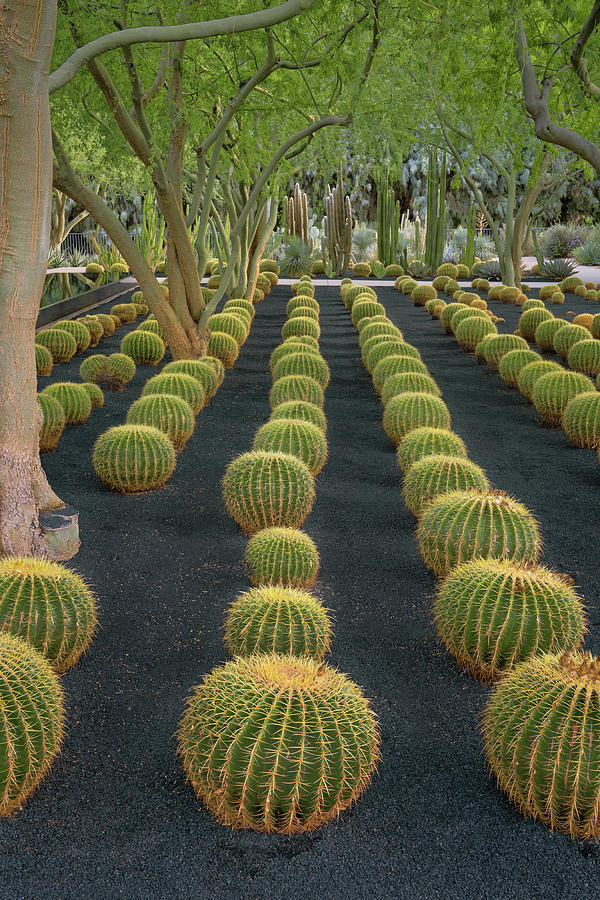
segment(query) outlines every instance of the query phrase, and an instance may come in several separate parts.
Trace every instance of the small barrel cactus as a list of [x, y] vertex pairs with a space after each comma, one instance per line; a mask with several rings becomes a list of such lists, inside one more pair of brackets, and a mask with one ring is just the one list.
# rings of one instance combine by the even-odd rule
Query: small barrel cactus
[[474, 351], [477, 362], [481, 365], [486, 365], [485, 353], [485, 349], [487, 342], [497, 335], [492, 333], [484, 336], [481, 340], [475, 347]]
[[294, 343], [289, 341], [285, 341], [274, 348], [270, 358], [270, 369], [272, 374], [278, 362], [287, 356], [297, 354], [307, 354], [320, 357], [319, 349], [303, 344]]
[[156, 319], [146, 319], [140, 323], [137, 327], [136, 331], [144, 331], [151, 332], [159, 337], [164, 340], [164, 337], [162, 329], [160, 325]]
[[98, 437], [93, 449], [93, 463], [97, 476], [112, 490], [128, 493], [152, 490], [164, 485], [175, 469], [176, 463], [175, 451], [168, 436], [155, 427], [143, 425], [124, 425], [112, 427]]
[[23, 638], [44, 656], [56, 672], [63, 673], [73, 666], [90, 644], [97, 626], [96, 598], [80, 576], [61, 565], [41, 559], [8, 557], [0, 561], [0, 630]]
[[500, 787], [523, 814], [569, 834], [579, 840], [600, 838], [600, 782], [598, 778], [598, 751], [597, 747], [600, 671], [600, 660], [590, 655], [565, 652], [534, 657], [522, 663], [498, 683], [485, 711], [483, 726], [485, 751], [491, 769]]
[[328, 386], [330, 378], [330, 371], [328, 366], [324, 359], [319, 355], [315, 353], [295, 353], [284, 356], [275, 366], [273, 372], [274, 383], [281, 378], [291, 375], [305, 376], [315, 380], [324, 390]]
[[63, 363], [68, 362], [77, 351], [77, 343], [74, 337], [67, 331], [61, 329], [52, 328], [42, 331], [37, 334], [35, 338], [36, 343], [46, 348], [51, 354], [53, 363]]
[[542, 322], [535, 330], [534, 339], [535, 343], [539, 346], [542, 351], [553, 351], [554, 339], [558, 331], [564, 327], [565, 323], [563, 319], [553, 317]]
[[522, 305], [522, 312], [526, 311], [533, 308], [545, 308], [543, 300], [537, 299], [529, 299]]
[[296, 456], [306, 464], [312, 475], [317, 475], [322, 469], [327, 459], [328, 450], [326, 438], [322, 430], [309, 422], [304, 422], [297, 419], [283, 419], [277, 418], [266, 423], [256, 433], [253, 445], [253, 450], [270, 451], [278, 451]]
[[445, 575], [458, 564], [478, 557], [487, 558], [509, 559], [520, 563], [536, 564], [540, 551], [540, 538], [537, 523], [529, 510], [520, 503], [501, 492], [493, 491], [482, 493], [468, 491], [445, 494], [428, 504], [423, 511], [418, 526], [418, 538], [420, 549], [426, 565], [438, 576]]
[[474, 351], [479, 342], [488, 335], [492, 335], [497, 333], [496, 326], [492, 323], [490, 319], [476, 318], [471, 316], [460, 323], [455, 330], [455, 335], [458, 343], [465, 351], [470, 352]]
[[49, 350], [41, 344], [35, 343], [35, 354], [36, 372], [37, 376], [50, 376], [52, 372], [53, 362], [53, 357]]
[[514, 304], [521, 293], [520, 289], [518, 287], [508, 286], [503, 287], [500, 296], [501, 303]]
[[562, 280], [559, 285], [560, 289], [566, 293], [574, 293], [575, 289], [580, 285], [584, 284], [581, 278], [574, 276], [569, 276]]
[[530, 363], [543, 360], [537, 352], [530, 350], [517, 349], [510, 351], [502, 356], [498, 366], [498, 373], [508, 387], [516, 389], [518, 386], [518, 378], [523, 368]]
[[331, 635], [331, 622], [327, 611], [318, 599], [306, 591], [282, 586], [261, 585], [238, 596], [228, 611], [225, 623], [225, 644], [232, 657], [246, 657], [257, 654], [271, 653], [322, 660], [329, 650]]
[[153, 426], [166, 434], [172, 442], [176, 451], [181, 451], [194, 431], [194, 414], [188, 402], [180, 397], [170, 394], [153, 394], [148, 396], [144, 396], [135, 401], [128, 411], [126, 420], [127, 424]]
[[420, 373], [409, 372], [390, 376], [384, 383], [381, 394], [381, 401], [385, 407], [393, 397], [407, 392], [428, 393], [440, 397], [441, 393], [436, 383], [430, 376]]
[[85, 325], [80, 322], [72, 320], [58, 321], [54, 326], [54, 329], [64, 330], [71, 334], [75, 339], [77, 347], [77, 353], [81, 353], [87, 349], [90, 345], [91, 339], [91, 335], [89, 330]]
[[357, 331], [359, 335], [359, 343], [361, 347], [360, 338], [364, 330], [369, 328], [370, 326], [383, 323], [390, 325], [398, 332], [398, 336], [402, 336], [400, 329], [397, 328], [386, 315], [377, 315], [372, 317], [362, 317], [357, 324]]
[[106, 359], [104, 370], [95, 381], [102, 387], [111, 391], [119, 391], [134, 377], [136, 369], [135, 364], [129, 356], [119, 353], [110, 354]]
[[303, 401], [288, 401], [277, 405], [272, 412], [270, 418], [271, 420], [284, 419], [292, 419], [311, 423], [316, 426], [324, 433], [327, 431], [327, 421], [324, 412], [317, 405]]
[[372, 273], [371, 264], [367, 262], [358, 262], [354, 264], [353, 271], [353, 275], [356, 277], [369, 277]]
[[457, 266], [451, 263], [442, 263], [436, 270], [436, 276], [446, 276], [451, 279], [456, 280], [459, 275], [459, 270]]
[[305, 317], [310, 318], [317, 322], [319, 321], [319, 311], [311, 307], [304, 306], [300, 306], [293, 310], [289, 313], [288, 318]]
[[242, 298], [233, 298], [225, 303], [223, 307], [223, 312], [230, 312], [236, 310], [241, 310], [246, 312], [251, 322], [253, 320], [256, 312], [253, 304], [249, 301]]
[[486, 681], [495, 679], [523, 661], [535, 655], [579, 649], [585, 629], [585, 619], [581, 599], [569, 584], [565, 576], [558, 575], [543, 567], [522, 567], [508, 561], [493, 559], [476, 559], [453, 568], [439, 589], [435, 609], [438, 632], [446, 647], [462, 668], [474, 676]]
[[432, 286], [436, 291], [443, 290], [448, 281], [453, 280], [447, 275], [441, 275], [435, 277], [432, 282]]
[[544, 421], [550, 425], [557, 426], [561, 424], [562, 416], [569, 401], [579, 394], [590, 392], [594, 389], [593, 381], [579, 373], [563, 370], [549, 373], [541, 376], [535, 383], [531, 396], [531, 402]]
[[501, 298], [502, 290], [504, 289], [504, 285], [492, 285], [488, 290], [488, 297], [490, 301], [500, 300]]
[[584, 327], [571, 324], [565, 324], [562, 328], [557, 331], [553, 341], [553, 349], [560, 357], [566, 360], [570, 350], [577, 342], [589, 339], [589, 331]]
[[569, 351], [567, 358], [567, 362], [570, 368], [577, 372], [592, 376], [600, 373], [600, 341], [590, 337], [590, 338], [576, 342]]
[[292, 344], [297, 345], [303, 345], [317, 351], [319, 350], [319, 341], [314, 337], [307, 335], [291, 335], [282, 344], [288, 346]]
[[[370, 782], [379, 757], [380, 740], [376, 719], [361, 690], [346, 676], [316, 660], [291, 656], [258, 655], [234, 660], [213, 670], [193, 692], [179, 729], [179, 748], [185, 771], [197, 795], [219, 822], [234, 827], [289, 834], [312, 830], [333, 819], [359, 798]], [[325, 734], [324, 723], [331, 723]]]
[[461, 304], [452, 302], [447, 304], [443, 309], [440, 316], [440, 320], [444, 329], [447, 334], [452, 334], [452, 319], [455, 313], [464, 308]]
[[359, 341], [359, 345], [362, 350], [367, 342], [374, 337], [389, 336], [403, 340], [403, 335], [400, 329], [399, 329], [388, 320], [363, 320], [360, 322], [367, 322], [360, 331]]
[[271, 408], [274, 409], [281, 404], [293, 400], [298, 400], [311, 403], [322, 409], [324, 405], [324, 393], [320, 384], [310, 377], [298, 375], [290, 375], [278, 379], [272, 386], [269, 397]]
[[514, 350], [528, 350], [528, 345], [524, 338], [514, 334], [500, 334], [491, 338], [485, 345], [483, 354], [486, 362], [493, 370], [497, 370], [501, 360], [505, 354]]
[[527, 399], [531, 401], [532, 393], [538, 379], [549, 372], [561, 372], [565, 370], [559, 364], [545, 359], [540, 361], [530, 363], [523, 367], [517, 379], [517, 385], [518, 389]]
[[286, 315], [289, 317], [296, 309], [303, 308], [301, 309], [307, 308], [311, 309], [318, 314], [320, 309], [318, 302], [313, 297], [309, 297], [305, 295], [299, 295], [292, 297], [286, 306]]
[[[592, 320], [591, 327], [591, 333], [594, 338], [600, 339], [600, 314], [595, 314]], [[36, 336], [36, 343], [38, 339]]]
[[594, 317], [591, 313], [582, 313], [575, 316], [573, 320], [572, 324], [585, 327], [591, 334], [591, 328]]
[[295, 456], [280, 452], [255, 451], [243, 454], [232, 461], [226, 470], [223, 480], [223, 496], [227, 510], [245, 534], [250, 535], [263, 528], [278, 526], [300, 528], [311, 510], [315, 499], [314, 479], [305, 463]]
[[438, 454], [426, 456], [414, 463], [406, 474], [403, 487], [404, 501], [411, 512], [418, 518], [427, 504], [441, 495], [456, 491], [476, 490], [482, 492], [487, 491], [490, 486], [484, 471], [470, 460], [455, 456]]
[[110, 313], [116, 316], [124, 323], [132, 322], [136, 319], [137, 313], [134, 303], [120, 303], [111, 307]]
[[564, 431], [572, 445], [588, 449], [598, 449], [600, 445], [600, 394], [597, 390], [581, 393], [569, 400], [563, 412], [561, 423]]
[[320, 336], [320, 328], [318, 323], [311, 318], [303, 317], [296, 317], [286, 321], [282, 328], [282, 341], [291, 336], [308, 335], [318, 340]]
[[91, 399], [92, 409], [101, 408], [104, 406], [104, 395], [101, 389], [97, 384], [93, 383], [84, 382], [82, 386], [86, 391]]
[[248, 543], [245, 556], [246, 571], [253, 586], [266, 584], [290, 586], [298, 588], [309, 588], [317, 578], [320, 562], [317, 547], [310, 537], [300, 530], [284, 527], [273, 527], [260, 530], [254, 534]]
[[179, 360], [168, 363], [162, 370], [162, 374], [186, 374], [196, 379], [200, 384], [207, 400], [211, 399], [216, 393], [222, 381], [208, 358], [203, 358], [196, 360]]
[[396, 454], [398, 463], [405, 475], [415, 463], [426, 457], [439, 454], [461, 458], [467, 458], [467, 449], [462, 439], [456, 434], [446, 429], [424, 426], [412, 430], [404, 437], [398, 446]]
[[102, 372], [105, 371], [105, 366], [107, 358], [105, 355], [99, 354], [94, 354], [83, 360], [80, 366], [80, 375], [83, 382], [95, 383]]
[[78, 318], [75, 322], [83, 325], [88, 329], [90, 336], [90, 347], [95, 347], [97, 345], [104, 335], [104, 327], [96, 317], [92, 315], [89, 315]]
[[359, 321], [364, 318], [370, 318], [376, 315], [386, 315], [385, 307], [379, 302], [369, 299], [364, 299], [358, 300], [353, 304], [351, 315], [353, 325], [356, 327]]
[[187, 402], [191, 408], [194, 415], [198, 414], [205, 404], [205, 394], [200, 384], [193, 376], [182, 373], [161, 373], [147, 380], [142, 391], [142, 397], [158, 394], [166, 394], [178, 396]]
[[376, 301], [377, 297], [376, 292], [371, 288], [367, 286], [357, 285], [352, 285], [344, 292], [343, 297], [344, 303], [350, 312], [354, 303], [358, 297], [364, 297], [366, 299], [370, 298]]
[[296, 288], [296, 294], [299, 296], [308, 296], [314, 298], [315, 289], [312, 283], [309, 279], [309, 276], [306, 277], [302, 276]]
[[449, 430], [451, 426], [451, 420], [449, 411], [443, 400], [429, 393], [408, 392], [391, 398], [384, 410], [383, 419], [383, 427], [392, 444], [397, 447], [405, 435], [415, 428], [424, 427], [445, 428]]
[[61, 746], [65, 719], [63, 694], [58, 677], [38, 651], [25, 641], [11, 634], [0, 634], [0, 758], [5, 762], [0, 768], [0, 816], [6, 816], [18, 809], [46, 775]]
[[560, 305], [564, 304], [565, 298], [565, 294], [560, 291], [554, 291], [551, 296], [551, 301], [552, 305]]
[[437, 291], [435, 287], [428, 285], [418, 285], [413, 290], [411, 294], [411, 298], [415, 306], [425, 306], [426, 302], [437, 298]]
[[40, 453], [51, 452], [55, 451], [66, 424], [66, 418], [64, 409], [62, 403], [54, 397], [42, 392], [37, 395], [37, 399], [43, 414], [43, 422], [40, 430], [39, 443], [39, 447]]
[[234, 311], [213, 314], [208, 320], [208, 326], [211, 332], [213, 331], [230, 335], [236, 342], [239, 347], [243, 345], [247, 338], [249, 333], [249, 325], [247, 320], [243, 318], [242, 314], [238, 315]]
[[452, 333], [456, 334], [456, 330], [459, 324], [469, 318], [475, 318], [487, 321], [491, 321], [489, 314], [484, 310], [475, 309], [460, 303], [460, 308], [453, 313], [451, 325]]
[[113, 335], [116, 329], [116, 324], [113, 317], [110, 315], [100, 313], [96, 313], [95, 317], [101, 326], [102, 324], [103, 332], [105, 337], [109, 337]]
[[518, 325], [519, 334], [528, 342], [533, 342], [535, 338], [535, 332], [538, 326], [544, 321], [553, 318], [552, 312], [544, 308], [532, 308], [521, 314]]
[[212, 356], [220, 360], [225, 368], [228, 369], [233, 367], [239, 355], [239, 346], [235, 339], [230, 335], [223, 332], [213, 331], [210, 334], [207, 347], [207, 355]]
[[130, 332], [124, 336], [121, 342], [120, 349], [121, 353], [131, 357], [137, 366], [141, 364], [156, 366], [162, 360], [165, 350], [164, 342], [160, 336], [149, 331], [143, 330], [136, 330]]
[[399, 355], [394, 355], [382, 359], [376, 366], [372, 374], [373, 384], [380, 394], [387, 380], [394, 375], [414, 372], [415, 373], [429, 374], [427, 367], [420, 359], [409, 356]]
[[445, 284], [444, 292], [448, 295], [454, 297], [455, 293], [458, 291], [462, 292], [462, 289], [459, 284], [457, 280], [451, 280]]
[[377, 336], [369, 340], [364, 346], [362, 354], [363, 362], [368, 372], [372, 375], [375, 369], [380, 362], [385, 359], [392, 356], [407, 356], [417, 359], [420, 357], [414, 352], [415, 348], [403, 340], [387, 335]]
[[91, 414], [92, 404], [90, 396], [82, 385], [72, 382], [57, 382], [46, 387], [42, 393], [55, 399], [62, 404], [65, 415], [65, 423], [68, 427], [85, 423]]

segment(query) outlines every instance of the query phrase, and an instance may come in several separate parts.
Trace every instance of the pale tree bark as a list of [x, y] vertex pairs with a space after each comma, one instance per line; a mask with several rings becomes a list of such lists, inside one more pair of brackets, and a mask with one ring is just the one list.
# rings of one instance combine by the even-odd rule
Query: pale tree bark
[[47, 0], [5, 0], [0, 9], [0, 299], [0, 555], [51, 555], [39, 529], [39, 509], [55, 509], [65, 506], [50, 487], [40, 464], [39, 433], [42, 417], [36, 398], [35, 327], [48, 259], [52, 194], [52, 158], [48, 87], [49, 68], [55, 30], [56, 4]]

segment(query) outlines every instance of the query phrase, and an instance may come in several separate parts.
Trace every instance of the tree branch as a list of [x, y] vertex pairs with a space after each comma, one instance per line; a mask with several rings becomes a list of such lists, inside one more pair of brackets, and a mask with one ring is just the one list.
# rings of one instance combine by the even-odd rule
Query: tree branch
[[600, 0], [596, 0], [589, 16], [581, 30], [573, 49], [570, 59], [572, 67], [587, 91], [597, 100], [600, 100], [600, 89], [591, 79], [587, 65], [583, 57], [583, 53], [587, 43], [600, 22]]

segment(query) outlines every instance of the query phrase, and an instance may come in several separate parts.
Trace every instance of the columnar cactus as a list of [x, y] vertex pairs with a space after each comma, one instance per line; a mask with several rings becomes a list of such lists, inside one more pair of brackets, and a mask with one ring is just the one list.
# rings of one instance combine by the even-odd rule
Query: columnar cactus
[[166, 434], [172, 442], [176, 451], [181, 451], [193, 432], [195, 423], [194, 414], [188, 402], [180, 397], [170, 394], [164, 394], [160, 393], [141, 397], [133, 403], [127, 414], [126, 423], [132, 425], [142, 425], [153, 426]]
[[362, 299], [356, 301], [353, 305], [351, 315], [353, 325], [356, 327], [358, 323], [361, 319], [366, 317], [369, 318], [378, 315], [385, 315], [386, 313], [385, 307], [380, 303], [376, 301], [367, 299]]
[[518, 376], [517, 383], [518, 390], [530, 401], [536, 383], [539, 378], [550, 372], [560, 372], [564, 371], [560, 364], [546, 360], [541, 360], [543, 361], [530, 363], [523, 367], [523, 368]]
[[65, 719], [63, 694], [58, 677], [38, 651], [21, 638], [8, 634], [0, 634], [0, 757], [5, 762], [0, 768], [0, 816], [7, 816], [22, 805], [47, 773], [61, 746]]
[[136, 318], [137, 314], [134, 303], [121, 303], [113, 306], [110, 311], [112, 315], [116, 315], [123, 323], [133, 322]]
[[143, 425], [125, 425], [112, 427], [98, 437], [93, 450], [93, 463], [97, 476], [112, 490], [126, 493], [141, 492], [155, 489], [164, 485], [175, 469], [176, 461], [175, 450], [168, 436], [155, 427]]
[[579, 394], [590, 392], [594, 389], [593, 381], [579, 373], [563, 370], [549, 373], [540, 377], [535, 383], [531, 396], [531, 402], [546, 424], [557, 426], [561, 424], [562, 416], [569, 401]]
[[500, 680], [486, 708], [484, 720], [484, 740], [487, 759], [500, 787], [525, 816], [530, 816], [579, 840], [598, 839], [600, 835], [600, 791], [597, 744], [600, 672], [600, 663], [596, 657], [565, 652], [534, 657], [518, 666], [513, 672]]
[[327, 421], [324, 412], [317, 406], [311, 403], [300, 401], [288, 401], [277, 405], [272, 412], [270, 418], [272, 420], [287, 419], [291, 419], [310, 423], [316, 426], [324, 433], [327, 431]]
[[35, 352], [36, 372], [37, 376], [50, 376], [52, 371], [53, 363], [52, 355], [46, 347], [35, 342]]
[[395, 355], [385, 358], [378, 363], [373, 371], [372, 376], [374, 386], [380, 394], [388, 378], [394, 375], [413, 372], [428, 375], [428, 369], [421, 359], [403, 355]]
[[207, 401], [211, 399], [216, 393], [222, 381], [207, 357], [196, 360], [179, 360], [168, 363], [162, 370], [162, 374], [185, 374], [194, 378], [198, 381], [205, 395]]
[[200, 384], [193, 376], [182, 373], [161, 373], [147, 380], [142, 391], [142, 397], [158, 394], [174, 395], [183, 399], [189, 404], [194, 415], [197, 415], [206, 403], [204, 392]]
[[314, 319], [303, 316], [289, 319], [285, 322], [282, 328], [282, 341], [291, 336], [308, 335], [318, 340], [320, 336], [320, 329], [319, 325]]
[[324, 390], [328, 386], [330, 378], [330, 372], [329, 367], [323, 358], [319, 355], [315, 353], [295, 353], [284, 356], [275, 366], [273, 373], [273, 379], [275, 382], [281, 378], [291, 375], [306, 376], [316, 381]]
[[541, 355], [532, 350], [515, 349], [510, 351], [502, 356], [498, 365], [498, 373], [508, 387], [516, 389], [518, 386], [518, 379], [521, 372], [525, 366], [533, 362], [542, 361]]
[[600, 445], [600, 393], [596, 390], [574, 396], [567, 404], [562, 415], [561, 424], [571, 444], [588, 449], [597, 449]]
[[249, 332], [249, 325], [247, 320], [243, 318], [242, 314], [237, 315], [234, 311], [215, 314], [209, 317], [208, 326], [210, 330], [230, 335], [236, 342], [239, 348], [247, 339]]
[[215, 357], [221, 361], [226, 369], [232, 368], [237, 360], [239, 353], [239, 346], [233, 337], [223, 332], [213, 331], [210, 334], [207, 347], [207, 355]]
[[85, 325], [80, 322], [71, 320], [64, 320], [56, 323], [52, 328], [66, 331], [72, 335], [75, 339], [77, 347], [77, 353], [81, 353], [87, 349], [90, 345], [91, 339], [91, 335], [89, 330]]
[[564, 327], [565, 323], [564, 319], [553, 317], [544, 321], [537, 326], [534, 335], [534, 341], [539, 346], [542, 351], [553, 351], [554, 339], [558, 331]]
[[[213, 670], [193, 692], [179, 730], [179, 750], [187, 777], [198, 795], [218, 821], [226, 825], [287, 834], [310, 831], [335, 818], [361, 795], [369, 784], [378, 760], [380, 740], [376, 720], [361, 690], [344, 675], [316, 660], [280, 655], [259, 655], [235, 660]], [[325, 735], [323, 723], [330, 723]]]
[[413, 429], [425, 426], [450, 429], [451, 425], [450, 413], [444, 401], [439, 398], [427, 393], [408, 392], [391, 398], [384, 410], [383, 419], [383, 427], [391, 442], [397, 447], [405, 435]]
[[253, 585], [280, 585], [301, 588], [308, 588], [314, 583], [317, 577], [320, 562], [317, 547], [310, 537], [300, 530], [284, 527], [273, 527], [260, 530], [254, 534], [248, 543], [245, 556], [245, 564], [248, 577]]
[[492, 323], [490, 319], [476, 318], [472, 316], [459, 323], [454, 332], [458, 343], [465, 351], [470, 352], [474, 351], [479, 342], [488, 335], [492, 335], [497, 334], [496, 326]]
[[85, 382], [81, 385], [89, 395], [93, 409], [102, 408], [104, 405], [104, 396], [102, 390], [97, 384]]
[[278, 452], [255, 451], [240, 455], [230, 463], [223, 478], [223, 497], [228, 512], [240, 527], [244, 534], [250, 535], [263, 528], [278, 526], [297, 528], [301, 526], [312, 508], [315, 496], [314, 479], [305, 463], [294, 455]]
[[156, 366], [163, 358], [165, 351], [165, 346], [163, 340], [159, 335], [147, 330], [134, 330], [125, 335], [121, 342], [120, 349], [121, 353], [131, 357], [137, 366], [141, 364]]
[[322, 430], [309, 422], [304, 422], [297, 419], [278, 419], [267, 421], [256, 433], [253, 444], [253, 449], [272, 452], [277, 451], [295, 456], [302, 460], [307, 466], [312, 475], [317, 475], [322, 469], [327, 459], [328, 450], [326, 438]]
[[10, 557], [0, 560], [0, 630], [23, 638], [46, 658], [54, 670], [61, 674], [72, 667], [89, 645], [97, 626], [96, 600], [91, 590], [77, 574], [59, 564], [35, 558], [16, 558]]
[[458, 564], [478, 557], [508, 559], [521, 563], [536, 563], [540, 552], [540, 538], [537, 524], [530, 511], [519, 502], [498, 491], [483, 493], [469, 491], [445, 494], [427, 505], [423, 511], [418, 526], [418, 538], [420, 549], [426, 565], [438, 576], [445, 575]]
[[470, 460], [450, 455], [439, 454], [424, 457], [413, 464], [406, 474], [403, 486], [404, 501], [411, 512], [418, 518], [427, 504], [441, 495], [457, 491], [475, 490], [486, 493], [490, 486], [484, 471]]
[[535, 338], [535, 332], [538, 326], [544, 321], [553, 318], [552, 312], [544, 308], [532, 308], [521, 314], [518, 325], [518, 332], [527, 342], [533, 342]]
[[590, 337], [589, 332], [585, 327], [571, 324], [564, 324], [562, 328], [557, 331], [553, 341], [553, 349], [560, 357], [566, 360], [570, 350], [577, 342], [586, 340]]
[[331, 620], [321, 601], [308, 592], [288, 587], [261, 585], [238, 596], [228, 611], [225, 624], [225, 644], [232, 657], [247, 657], [252, 655], [271, 653], [322, 660], [330, 648], [331, 632]]
[[396, 454], [398, 463], [403, 473], [407, 473], [414, 464], [426, 457], [439, 454], [461, 458], [467, 458], [467, 449], [462, 439], [456, 434], [446, 429], [424, 426], [410, 431], [402, 440], [398, 446]]
[[38, 393], [37, 399], [43, 414], [43, 422], [40, 430], [39, 445], [40, 453], [51, 452], [55, 451], [66, 424], [66, 417], [62, 403], [57, 399], [49, 395], [42, 393]]
[[581, 599], [569, 584], [566, 578], [543, 567], [525, 567], [497, 559], [476, 559], [454, 568], [439, 588], [435, 609], [438, 632], [446, 647], [464, 669], [481, 680], [493, 680], [528, 658], [545, 653], [554, 653], [566, 650], [578, 650], [585, 630], [585, 619]]
[[51, 397], [61, 403], [65, 414], [65, 425], [72, 426], [85, 423], [91, 414], [92, 407], [91, 398], [82, 385], [72, 382], [57, 382], [46, 387], [42, 393]]
[[500, 334], [493, 337], [485, 343], [483, 354], [487, 363], [493, 370], [497, 370], [501, 360], [505, 354], [514, 350], [527, 350], [528, 346], [527, 342], [524, 338], [514, 334]]
[[51, 354], [53, 363], [61, 363], [68, 362], [77, 351], [77, 343], [74, 337], [67, 331], [61, 329], [52, 328], [42, 331], [37, 334], [35, 338], [36, 343], [46, 348]]
[[570, 368], [577, 372], [592, 376], [600, 373], [600, 341], [590, 337], [591, 338], [576, 342], [569, 351], [567, 358], [567, 362]]
[[437, 384], [431, 377], [422, 373], [409, 372], [390, 376], [384, 383], [381, 394], [381, 400], [385, 408], [393, 397], [407, 392], [428, 393], [438, 397], [442, 395]]
[[274, 409], [281, 404], [290, 401], [301, 401], [310, 403], [322, 409], [324, 405], [324, 393], [320, 384], [310, 377], [298, 375], [289, 375], [278, 379], [272, 386], [269, 397], [271, 408]]

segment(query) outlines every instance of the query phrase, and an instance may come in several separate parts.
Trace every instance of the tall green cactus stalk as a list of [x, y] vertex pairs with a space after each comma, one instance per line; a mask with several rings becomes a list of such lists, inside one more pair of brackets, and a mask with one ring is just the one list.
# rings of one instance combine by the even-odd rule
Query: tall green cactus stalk
[[476, 220], [476, 208], [475, 204], [471, 204], [468, 215], [467, 226], [467, 237], [466, 242], [461, 251], [459, 262], [466, 265], [472, 270], [475, 259], [475, 242]]
[[441, 164], [438, 162], [437, 151], [430, 151], [427, 181], [427, 212], [425, 258], [426, 266], [434, 272], [442, 262], [444, 246], [445, 228], [445, 213], [446, 157], [443, 153]]
[[289, 236], [298, 236], [304, 243], [309, 244], [308, 203], [307, 194], [302, 191], [298, 183], [296, 183], [292, 196], [286, 199], [286, 225]]
[[378, 257], [385, 267], [396, 262], [398, 242], [398, 234], [400, 219], [400, 202], [396, 201], [394, 192], [390, 185], [389, 176], [389, 170], [386, 169], [378, 191], [377, 204], [377, 237]]
[[544, 256], [539, 244], [539, 240], [537, 230], [532, 228], [531, 232], [534, 250], [535, 255], [538, 267], [540, 273], [542, 273], [544, 268]]
[[415, 219], [414, 242], [414, 254], [415, 258], [420, 260], [421, 256], [420, 235], [420, 221], [417, 215]]
[[[352, 246], [352, 235], [353, 219], [349, 196], [344, 197], [344, 188], [341, 169], [340, 167], [338, 178], [338, 183], [333, 190], [328, 187], [325, 204], [326, 214], [323, 220], [323, 230], [324, 234], [323, 249], [327, 251], [332, 271], [339, 277], [347, 271], [350, 261]], [[322, 258], [325, 259], [325, 251]]]

